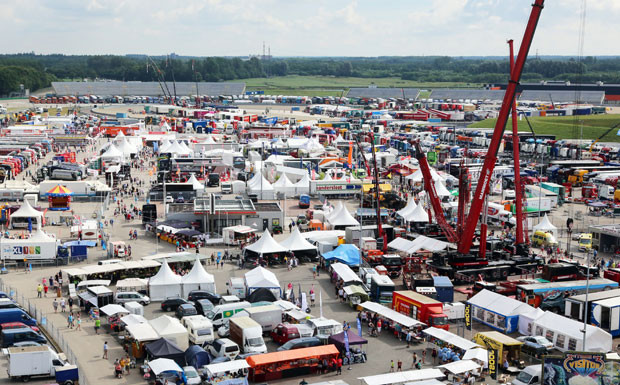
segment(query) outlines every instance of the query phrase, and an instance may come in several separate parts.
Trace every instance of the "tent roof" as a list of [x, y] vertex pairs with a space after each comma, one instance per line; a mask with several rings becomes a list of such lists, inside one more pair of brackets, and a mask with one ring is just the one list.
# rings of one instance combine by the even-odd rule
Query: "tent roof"
[[66, 187], [60, 184], [58, 184], [47, 192], [48, 195], [57, 195], [62, 196], [71, 195], [74, 193]]
[[468, 350], [474, 348], [480, 347], [481, 346], [469, 340], [459, 336], [446, 330], [440, 329], [434, 327], [430, 327], [422, 331], [423, 333], [436, 338], [463, 350]]
[[420, 204], [414, 208], [410, 214], [405, 220], [409, 222], [429, 222], [429, 218], [428, 214], [424, 209], [424, 207]]
[[12, 218], [20, 217], [21, 218], [30, 218], [35, 217], [39, 218], [43, 216], [42, 212], [33, 208], [30, 204], [28, 200], [24, 200], [24, 201], [21, 207], [16, 211], [12, 214], [9, 216]]
[[165, 152], [183, 155], [187, 155], [191, 152], [189, 150], [182, 147], [177, 141], [173, 141], [170, 146]]
[[438, 196], [440, 197], [444, 197], [451, 196], [451, 192], [447, 189], [445, 185], [441, 180], [437, 180], [436, 182], [435, 180], [435, 188]]
[[202, 144], [216, 144], [216, 142], [212, 136], [213, 135], [207, 135], [207, 136], [203, 142], [200, 143]]
[[325, 260], [337, 260], [347, 265], [360, 265], [361, 261], [360, 250], [355, 245], [351, 244], [342, 244], [335, 249], [322, 255]]
[[409, 253], [414, 253], [420, 250], [426, 250], [435, 252], [436, 251], [440, 251], [445, 249], [448, 247], [449, 243], [432, 238], [427, 237], [423, 235], [420, 235], [411, 242], [411, 247], [406, 251]]
[[128, 325], [126, 329], [134, 339], [141, 342], [146, 341], [152, 341], [158, 339], [159, 337], [158, 333], [155, 330], [149, 323], [136, 323], [138, 324]]
[[118, 147], [113, 144], [111, 144], [108, 148], [101, 156], [103, 158], [120, 158], [124, 157], [122, 152]]
[[174, 342], [165, 338], [161, 338], [157, 340], [146, 345], [146, 349], [151, 355], [156, 356], [168, 356], [172, 355], [181, 354], [185, 352], [177, 346]]
[[294, 188], [295, 186], [286, 175], [285, 173], [281, 173], [279, 178], [273, 185], [274, 188]]
[[197, 258], [190, 272], [182, 277], [182, 283], [186, 284], [201, 283], [211, 283], [215, 282], [214, 280], [214, 276], [206, 271], [203, 266], [199, 259]]
[[56, 241], [56, 239], [51, 236], [43, 231], [41, 228], [37, 227], [35, 231], [32, 233], [30, 238], [23, 241], [34, 241], [41, 242], [52, 241]]
[[204, 185], [196, 178], [194, 173], [192, 173], [190, 177], [187, 182], [187, 183], [191, 183], [193, 186], [193, 190], [202, 190], [204, 189]]
[[281, 246], [290, 251], [315, 250], [318, 248], [313, 245], [304, 238], [301, 234], [298, 227], [299, 226], [295, 226], [294, 230], [288, 238], [280, 243]]
[[525, 313], [526, 312], [530, 312], [534, 309], [529, 305], [512, 298], [484, 289], [480, 292], [472, 297], [467, 302], [471, 304], [494, 312], [504, 316], [511, 316]]
[[384, 317], [394, 321], [399, 324], [405, 327], [410, 328], [415, 326], [424, 325], [424, 323], [391, 309], [378, 303], [367, 301], [359, 305], [360, 306], [365, 309], [378, 314]]
[[343, 205], [340, 210], [330, 216], [328, 220], [332, 226], [359, 226], [359, 223]]
[[540, 223], [534, 226], [534, 230], [550, 231], [555, 232], [558, 228], [552, 224], [549, 219], [546, 213], [543, 218], [540, 222]]
[[161, 285], [180, 284], [182, 280], [182, 277], [172, 272], [166, 260], [164, 260], [158, 272], [154, 276], [149, 279], [149, 286], [156, 285]]
[[146, 318], [140, 315], [134, 314], [128, 314], [130, 315], [123, 316], [120, 320], [128, 326], [131, 325], [136, 325], [146, 323], [148, 322]]
[[148, 364], [151, 369], [156, 376], [163, 372], [183, 372], [182, 368], [173, 360], [165, 358], [159, 358], [148, 362]]
[[[423, 176], [422, 171], [423, 170], [419, 169], [412, 173], [404, 179], [411, 180], [414, 182], [422, 182], [423, 180]], [[440, 175], [432, 168], [430, 168], [430, 172], [433, 180], [435, 181], [439, 181], [442, 179]]]
[[547, 311], [532, 322], [533, 326], [532, 330], [534, 330], [534, 325], [539, 325], [546, 329], [552, 330], [556, 332], [577, 340], [578, 344], [577, 350], [589, 351], [606, 352], [610, 351], [612, 347], [612, 337], [609, 333], [598, 327], [590, 325], [586, 325], [586, 348], [580, 349], [579, 345], [583, 340], [583, 323], [554, 313]]
[[460, 374], [481, 368], [479, 364], [471, 360], [467, 360], [463, 359], [464, 360], [452, 362], [439, 366], [439, 367], [447, 370], [454, 374]]
[[308, 174], [304, 174], [300, 180], [294, 184], [294, 187], [299, 188], [309, 188], [310, 184], [310, 178]]
[[280, 288], [280, 284], [279, 281], [274, 273], [260, 266], [259, 266], [245, 274], [245, 280], [248, 288], [253, 287]]
[[137, 154], [138, 152], [138, 148], [133, 144], [128, 141], [127, 138], [123, 138], [118, 145], [119, 150], [124, 154], [124, 155], [129, 156], [132, 154]]
[[488, 362], [488, 352], [486, 349], [480, 348], [472, 348], [474, 349], [470, 349], [465, 352], [462, 358], [464, 360], [470, 360], [474, 359], [483, 362]]
[[330, 265], [330, 266], [343, 281], [344, 283], [351, 282], [362, 282], [361, 278], [348, 266], [344, 264], [338, 262]]
[[245, 369], [250, 367], [250, 366], [245, 359], [238, 359], [236, 360], [218, 363], [207, 365], [205, 367], [211, 374], [215, 374], [223, 372], [229, 372], [234, 373], [241, 369]]
[[271, 183], [264, 177], [260, 171], [258, 171], [248, 182], [247, 184], [250, 189], [254, 190], [273, 191], [274, 189]]
[[414, 200], [413, 197], [410, 197], [405, 207], [397, 212], [397, 214], [404, 218], [411, 214], [416, 207], [417, 205]]
[[329, 343], [335, 343], [339, 344], [344, 345], [344, 334], [347, 333], [349, 345], [356, 345], [367, 344], [368, 342], [367, 340], [361, 337], [356, 333], [350, 330], [349, 330], [330, 336], [328, 340]]
[[122, 306], [117, 304], [110, 304], [103, 306], [100, 310], [105, 314], [109, 316], [112, 316], [119, 313], [129, 313], [129, 311]]
[[153, 328], [160, 336], [173, 334], [180, 333], [187, 333], [187, 331], [178, 319], [165, 315], [159, 317], [152, 320], [148, 321]]
[[256, 242], [246, 247], [246, 249], [254, 252], [259, 254], [280, 253], [288, 251], [287, 249], [276, 242], [272, 237], [268, 229], [266, 229], [260, 239]]
[[444, 377], [444, 375], [439, 369], [433, 368], [429, 368], [427, 369], [413, 370], [402, 372], [389, 373], [357, 378], [361, 380], [363, 384], [370, 385], [383, 385], [404, 383], [410, 381], [417, 381], [435, 379]]

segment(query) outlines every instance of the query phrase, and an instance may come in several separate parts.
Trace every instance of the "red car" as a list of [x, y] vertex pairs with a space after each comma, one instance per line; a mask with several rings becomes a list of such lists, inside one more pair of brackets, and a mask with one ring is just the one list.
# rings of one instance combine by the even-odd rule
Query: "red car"
[[280, 344], [284, 344], [290, 340], [302, 337], [307, 337], [312, 336], [313, 329], [306, 325], [285, 323], [281, 323], [274, 328], [271, 332], [271, 336], [274, 342]]
[[[4, 323], [0, 324], [0, 330], [6, 330], [22, 328], [28, 327], [27, 325], [21, 322], [6, 322], [8, 323]], [[34, 326], [29, 327], [35, 332], [39, 332], [39, 331], [38, 327]]]

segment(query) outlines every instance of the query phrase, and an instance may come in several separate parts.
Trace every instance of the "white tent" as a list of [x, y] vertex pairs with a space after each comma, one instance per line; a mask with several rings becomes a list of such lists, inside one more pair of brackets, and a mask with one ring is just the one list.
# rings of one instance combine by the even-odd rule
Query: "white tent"
[[435, 187], [437, 194], [437, 196], [441, 198], [451, 196], [451, 194], [442, 181], [438, 180], [433, 183], [435, 183]]
[[569, 351], [608, 352], [613, 349], [612, 336], [607, 332], [597, 327], [590, 325], [586, 325], [586, 346], [583, 346], [584, 333], [583, 332], [583, 323], [554, 313], [547, 310], [543, 315], [532, 321], [532, 325], [533, 335], [540, 335], [544, 336], [554, 344], [554, 347], [563, 352]]
[[545, 215], [538, 225], [533, 226], [534, 231], [538, 231], [538, 230], [547, 232], [551, 232], [554, 236], [557, 236], [557, 227], [552, 224], [548, 218], [547, 214], [545, 214]]
[[126, 326], [143, 324], [148, 322], [148, 320], [141, 315], [133, 314], [129, 314], [127, 315], [120, 318], [120, 319]]
[[129, 311], [122, 306], [117, 304], [109, 304], [100, 308], [101, 312], [109, 316], [111, 316], [115, 315], [119, 313], [127, 314], [130, 313]]
[[332, 228], [340, 227], [359, 226], [360, 224], [341, 203], [341, 208], [328, 217], [328, 222], [331, 224]]
[[339, 134], [336, 139], [335, 139], [333, 143], [346, 142], [346, 140], [341, 136], [343, 135]]
[[104, 161], [115, 161], [120, 162], [124, 159], [124, 155], [122, 151], [116, 146], [112, 143], [105, 152], [101, 155], [101, 159]]
[[444, 374], [439, 369], [433, 368], [427, 368], [429, 369], [414, 370], [374, 375], [357, 378], [365, 385], [378, 385], [399, 384], [411, 381], [419, 381], [433, 379], [443, 378]]
[[189, 147], [185, 142], [186, 141], [180, 141], [179, 143], [181, 148], [185, 150], [189, 155], [190, 153], [191, 155], [192, 151]]
[[277, 181], [273, 185], [274, 190], [279, 193], [284, 193], [287, 197], [291, 197], [295, 196], [296, 191], [295, 186], [286, 175], [285, 173], [282, 173]]
[[329, 221], [330, 218], [338, 213], [338, 212], [344, 208], [342, 201], [337, 201], [335, 205], [332, 207], [323, 209], [324, 213], [324, 218]]
[[260, 288], [266, 288], [271, 290], [275, 294], [277, 298], [281, 298], [281, 287], [279, 281], [274, 273], [260, 266], [259, 266], [245, 274], [245, 282], [248, 293], [248, 295], [254, 291]]
[[[421, 169], [418, 169], [418, 170], [411, 174], [404, 179], [409, 180], [410, 180], [415, 183], [422, 182], [423, 180], [423, 175]], [[440, 175], [432, 168], [430, 168], [430, 172], [433, 180], [436, 181], [441, 181], [442, 179]]]
[[162, 153], [166, 153], [170, 147], [171, 146], [171, 142], [167, 139], [164, 139], [162, 143], [159, 147], [159, 152]]
[[162, 301], [169, 297], [182, 296], [182, 277], [172, 272], [166, 260], [164, 260], [157, 274], [149, 279], [149, 295], [151, 300], [156, 301]]
[[481, 346], [465, 338], [458, 336], [458, 335], [448, 331], [434, 327], [430, 327], [423, 330], [423, 333], [429, 336], [433, 337], [446, 343], [449, 345], [452, 345], [462, 350], [467, 351], [467, 350], [480, 347]]
[[406, 251], [411, 254], [423, 249], [424, 250], [430, 251], [434, 252], [443, 250], [448, 247], [449, 243], [432, 238], [420, 235], [411, 242], [411, 247]]
[[122, 152], [124, 157], [129, 158], [130, 156], [138, 153], [138, 151], [137, 147], [128, 141], [126, 137], [125, 137], [118, 143], [118, 147], [121, 152]]
[[294, 184], [295, 190], [295, 194], [299, 195], [304, 194], [308, 194], [310, 189], [310, 178], [309, 176], [306, 172], [299, 181]]
[[207, 136], [203, 142], [200, 143], [204, 144], [216, 144], [216, 142], [212, 136], [213, 135], [207, 135]]
[[413, 211], [417, 206], [413, 197], [410, 197], [408, 201], [406, 206], [402, 209], [396, 212], [399, 215], [403, 218], [405, 218], [413, 212]]
[[532, 306], [514, 299], [485, 289], [475, 295], [466, 302], [472, 304], [472, 318], [502, 332], [509, 334], [518, 331], [518, 322], [520, 314], [529, 313], [534, 309]]
[[183, 293], [184, 297], [187, 297], [190, 291], [195, 290], [206, 290], [212, 293], [216, 293], [216, 286], [214, 276], [206, 271], [198, 258], [196, 258], [193, 267], [189, 273], [181, 278]]
[[464, 360], [452, 362], [440, 366], [438, 367], [457, 375], [463, 373], [468, 372], [479, 369], [481, 365], [471, 360], [462, 359]]
[[187, 349], [189, 345], [188, 332], [178, 319], [165, 315], [163, 315], [148, 322], [161, 338], [166, 338], [172, 340], [177, 346], [183, 350]]
[[136, 324], [127, 325], [126, 328], [127, 332], [132, 336], [132, 338], [140, 342], [154, 341], [160, 338], [157, 332], [153, 328], [150, 324], [146, 323], [134, 323]]
[[465, 352], [462, 358], [464, 360], [475, 360], [481, 363], [487, 363], [488, 361], [488, 352], [486, 349], [482, 348], [472, 348], [474, 349], [470, 349]]
[[[27, 227], [28, 218], [31, 218], [32, 228], [38, 227], [42, 224], [43, 214], [42, 212], [33, 208], [30, 204], [28, 200], [24, 200], [22, 206], [12, 214], [10, 216], [11, 225], [14, 225], [15, 218], [20, 218], [19, 221], [15, 221], [16, 222], [20, 222], [22, 227]], [[23, 226], [25, 222], [26, 226]]]
[[196, 178], [194, 173], [193, 172], [187, 182], [192, 184], [193, 188], [194, 191], [203, 190], [204, 190], [205, 186]]
[[404, 219], [408, 222], [412, 222], [425, 223], [429, 222], [429, 216], [421, 203], [414, 208], [414, 210]]
[[272, 237], [268, 229], [266, 229], [263, 233], [260, 239], [254, 243], [246, 247], [245, 250], [249, 250], [261, 255], [275, 253], [283, 253], [287, 251], [284, 247], [277, 243]]
[[304, 238], [301, 234], [298, 227], [295, 226], [294, 230], [288, 238], [280, 243], [280, 245], [289, 251], [296, 251], [315, 250], [318, 248], [313, 245]]
[[190, 155], [191, 151], [188, 149], [182, 147], [177, 141], [173, 141], [169, 148], [168, 148], [166, 152], [171, 153], [178, 156], [186, 156]]
[[536, 308], [528, 312], [523, 313], [519, 315], [518, 328], [519, 333], [525, 335], [533, 335], [532, 322], [544, 314], [544, 311], [539, 308]]
[[267, 180], [259, 170], [247, 183], [248, 193], [257, 194], [259, 199], [274, 199], [274, 187]]
[[175, 373], [183, 372], [183, 370], [174, 360], [165, 358], [160, 358], [147, 362], [150, 368], [156, 376], [163, 372], [177, 372]]

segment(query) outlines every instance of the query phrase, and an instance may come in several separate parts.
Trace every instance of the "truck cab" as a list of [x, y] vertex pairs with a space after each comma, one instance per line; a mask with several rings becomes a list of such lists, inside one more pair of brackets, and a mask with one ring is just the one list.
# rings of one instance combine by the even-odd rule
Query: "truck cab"
[[387, 304], [392, 303], [392, 294], [395, 289], [395, 285], [391, 279], [387, 276], [381, 275], [372, 275], [371, 278], [370, 297], [374, 302], [383, 303]]
[[403, 264], [400, 255], [394, 254], [384, 254], [381, 259], [383, 266], [385, 266], [388, 271], [388, 276], [391, 278], [396, 278], [400, 276]]
[[541, 374], [541, 365], [531, 365], [524, 368], [517, 376], [512, 382], [512, 384], [517, 385], [539, 385], [541, 381], [540, 382]]

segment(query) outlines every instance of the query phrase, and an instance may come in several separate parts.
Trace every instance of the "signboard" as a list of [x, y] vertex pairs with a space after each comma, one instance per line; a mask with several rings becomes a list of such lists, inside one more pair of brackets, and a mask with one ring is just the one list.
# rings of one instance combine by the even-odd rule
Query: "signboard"
[[612, 383], [617, 383], [618, 367], [615, 362], [605, 362], [605, 354], [581, 352], [568, 352], [561, 356], [544, 356], [543, 361], [543, 371], [541, 377], [542, 381], [542, 385], [594, 385]]
[[472, 330], [472, 306], [470, 303], [466, 303], [464, 311], [465, 323], [467, 330]]
[[[497, 380], [497, 376], [499, 369], [499, 363], [498, 350], [496, 349], [489, 349], [488, 352], [488, 368], [490, 377], [494, 380]], [[555, 384], [543, 384], [546, 385], [557, 385]]]
[[3, 240], [0, 250], [1, 252], [1, 260], [23, 260], [25, 259], [30, 260], [53, 259], [56, 257], [56, 241], [44, 242], [24, 242], [24, 240]]

